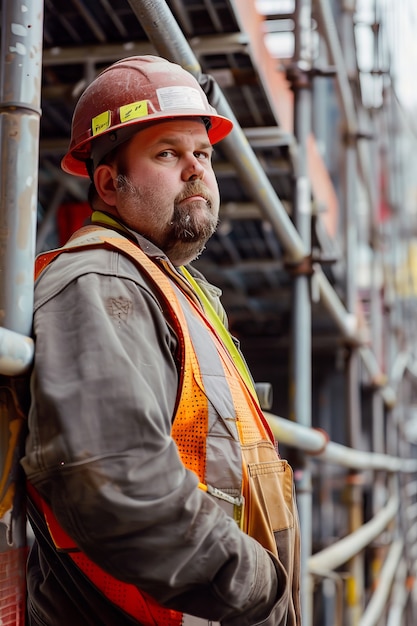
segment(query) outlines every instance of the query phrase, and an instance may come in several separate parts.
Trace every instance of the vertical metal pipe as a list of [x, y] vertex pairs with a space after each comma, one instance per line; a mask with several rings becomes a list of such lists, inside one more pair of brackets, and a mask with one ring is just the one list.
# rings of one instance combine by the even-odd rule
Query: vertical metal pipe
[[[383, 325], [380, 276], [383, 270], [382, 265], [382, 256], [379, 249], [379, 243], [376, 237], [379, 227], [378, 207], [380, 196], [380, 145], [378, 139], [380, 135], [377, 114], [373, 113], [370, 118], [372, 130], [372, 141], [370, 145], [370, 153], [372, 166], [370, 168], [370, 184], [374, 190], [375, 204], [370, 208], [372, 229], [371, 243], [372, 247], [372, 278], [370, 287], [371, 303], [371, 336], [372, 344], [377, 361], [381, 364], [383, 353], [383, 340], [384, 332]], [[384, 419], [383, 400], [380, 394], [375, 392], [373, 398], [373, 427], [372, 438], [374, 452], [385, 453]], [[374, 68], [376, 73], [379, 69], [379, 61], [377, 53], [378, 49], [377, 40], [374, 41]], [[375, 13], [374, 22], [378, 23], [378, 15], [374, 6]], [[378, 33], [373, 36], [378, 37]]]
[[[12, 336], [25, 337], [31, 334], [33, 305], [33, 279], [37, 201], [41, 78], [42, 62], [43, 2], [4, 0], [2, 5], [0, 95], [0, 302], [0, 325], [2, 332], [12, 331]], [[3, 485], [0, 527], [0, 623], [23, 626], [25, 618], [26, 518], [19, 494], [20, 483], [14, 480], [7, 453], [18, 451], [21, 442], [13, 437], [17, 424], [21, 423], [7, 392], [7, 388], [2, 386], [0, 397], [0, 478]], [[16, 486], [16, 495], [8, 488], [9, 481]], [[0, 364], [7, 364], [7, 354]], [[3, 499], [5, 491], [12, 496]], [[0, 374], [11, 373], [5, 368]]]
[[[383, 356], [383, 325], [381, 289], [380, 279], [382, 258], [379, 248], [378, 234], [379, 226], [378, 209], [380, 194], [380, 148], [378, 126], [379, 119], [376, 113], [370, 113], [370, 119], [372, 131], [372, 139], [369, 147], [372, 164], [369, 169], [370, 179], [369, 183], [374, 190], [374, 205], [370, 207], [370, 217], [371, 231], [370, 244], [372, 249], [370, 294], [371, 312], [371, 319], [370, 324], [372, 344], [377, 362], [381, 364]], [[385, 439], [385, 423], [384, 400], [379, 391], [374, 388], [372, 398], [372, 450], [377, 453], [382, 453], [386, 452]], [[383, 506], [385, 497], [385, 474], [377, 471], [374, 476], [372, 495], [372, 505], [374, 515]], [[374, 549], [372, 553], [372, 565], [371, 570], [375, 579], [371, 584], [376, 586], [382, 567], [381, 550]], [[375, 73], [379, 70], [378, 45], [378, 30], [374, 30], [374, 40], [373, 45], [374, 51], [373, 68]], [[377, 7], [375, 2], [374, 7], [374, 24], [378, 23]]]
[[[293, 64], [288, 74], [294, 93], [294, 133], [298, 144], [296, 173], [294, 195], [293, 221], [301, 237], [308, 255], [311, 249], [311, 190], [308, 172], [307, 151], [307, 142], [311, 132], [312, 120], [312, 111], [311, 74], [312, 58], [311, 39], [312, 35], [311, 18], [311, 0], [297, 0], [295, 11], [295, 43]], [[310, 278], [307, 272], [294, 272], [292, 287], [292, 315], [290, 367], [290, 408], [293, 419], [304, 426], [311, 427], [311, 414], [311, 353], [312, 347], [311, 324]], [[312, 581], [308, 569], [308, 562], [312, 549], [312, 496], [311, 469], [308, 457], [300, 457], [296, 473], [297, 481], [297, 495], [300, 518], [302, 542], [301, 553], [301, 596], [303, 623], [307, 626], [312, 625], [313, 613]]]
[[3, 275], [0, 284], [0, 325], [24, 335], [31, 335], [33, 296], [33, 268], [37, 206], [38, 159], [42, 57], [43, 3], [8, 0], [3, 5], [2, 18], [0, 96], [0, 147], [2, 156], [0, 168], [0, 269]]
[[[349, 312], [356, 311], [357, 293], [356, 268], [357, 252], [357, 181], [358, 171], [357, 148], [357, 127], [355, 121], [356, 115], [353, 108], [352, 119], [345, 117], [344, 124], [345, 145], [343, 171], [343, 220], [345, 236], [346, 292], [346, 307]], [[353, 348], [347, 357], [346, 378], [346, 398], [348, 429], [348, 445], [355, 449], [361, 449], [361, 416], [359, 351]], [[357, 624], [361, 613], [364, 596], [363, 556], [359, 553], [349, 561], [349, 577], [347, 583], [347, 625], [353, 626]], [[353, 37], [353, 25], [354, 1], [346, 0], [342, 3], [342, 10], [340, 18], [341, 44], [344, 55], [347, 80], [355, 70], [353, 54], [355, 47]], [[349, 532], [353, 532], [363, 525], [362, 494], [363, 487], [361, 476], [351, 471], [347, 484], [349, 494], [348, 501]], [[346, 84], [351, 94], [350, 84]]]

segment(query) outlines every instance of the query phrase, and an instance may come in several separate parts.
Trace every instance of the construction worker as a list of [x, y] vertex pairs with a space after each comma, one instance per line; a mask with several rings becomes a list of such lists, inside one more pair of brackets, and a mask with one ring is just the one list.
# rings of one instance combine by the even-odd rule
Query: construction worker
[[199, 255], [218, 224], [219, 192], [212, 166], [212, 145], [232, 131], [231, 121], [217, 114], [193, 75], [158, 56], [124, 58], [103, 71], [83, 93], [74, 111], [70, 147], [61, 164], [67, 173], [91, 178], [92, 223], [77, 231], [63, 248], [42, 254], [37, 260], [34, 318], [35, 360], [31, 384], [32, 400], [25, 457], [21, 460], [28, 479], [28, 511], [36, 539], [28, 560], [28, 621], [30, 626], [192, 626], [221, 624], [227, 626], [299, 626], [299, 534], [291, 468], [279, 456], [242, 356], [228, 333], [218, 291], [188, 264]]

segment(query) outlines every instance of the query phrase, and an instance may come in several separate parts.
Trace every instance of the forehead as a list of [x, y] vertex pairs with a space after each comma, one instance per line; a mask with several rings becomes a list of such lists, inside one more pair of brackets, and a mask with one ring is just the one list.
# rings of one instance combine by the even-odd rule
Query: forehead
[[204, 122], [199, 118], [179, 118], [171, 120], [166, 120], [149, 125], [138, 131], [132, 138], [131, 143], [137, 145], [149, 143], [156, 143], [166, 141], [172, 143], [191, 140], [201, 142], [206, 145], [211, 146]]

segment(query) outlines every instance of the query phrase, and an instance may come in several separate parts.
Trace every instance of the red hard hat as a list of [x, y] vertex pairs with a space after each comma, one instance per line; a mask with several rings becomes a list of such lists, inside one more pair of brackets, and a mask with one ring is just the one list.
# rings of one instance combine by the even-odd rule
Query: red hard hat
[[86, 163], [92, 156], [92, 151], [99, 146], [100, 159], [116, 146], [139, 130], [138, 125], [178, 117], [191, 117], [208, 118], [210, 125], [208, 135], [212, 144], [222, 140], [232, 129], [233, 125], [230, 120], [217, 114], [216, 110], [210, 105], [204, 92], [195, 78], [180, 66], [159, 57], [149, 55], [131, 57], [118, 61], [101, 72], [82, 94], [74, 110], [70, 146], [61, 163], [63, 170], [71, 174], [88, 177]]

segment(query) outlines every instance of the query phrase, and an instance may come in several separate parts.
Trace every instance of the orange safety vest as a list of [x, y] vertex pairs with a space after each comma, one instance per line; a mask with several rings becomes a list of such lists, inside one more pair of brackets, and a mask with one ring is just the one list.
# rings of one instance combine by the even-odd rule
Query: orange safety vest
[[[63, 248], [42, 254], [36, 260], [37, 276], [60, 253], [95, 247], [105, 247], [117, 250], [131, 258], [143, 273], [150, 278], [158, 292], [176, 332], [180, 344], [181, 373], [175, 417], [172, 428], [172, 436], [176, 443], [183, 465], [198, 476], [200, 488], [230, 505], [230, 512], [243, 530], [256, 539], [266, 548], [277, 555], [274, 531], [295, 527], [296, 520], [293, 501], [292, 472], [287, 462], [278, 457], [274, 444], [274, 438], [253, 394], [244, 380], [218, 334], [197, 301], [185, 288], [180, 297], [168, 275], [171, 274], [178, 285], [178, 280], [168, 263], [161, 260], [164, 270], [153, 261], [135, 244], [117, 233], [94, 227], [85, 227]], [[242, 480], [239, 486], [241, 495], [235, 498], [206, 483], [206, 454], [208, 399], [198, 358], [192, 342], [183, 304], [179, 299], [185, 296], [189, 314], [195, 315], [207, 328], [216, 347], [223, 370], [222, 375], [227, 380], [234, 406], [242, 456]], [[134, 586], [116, 579], [104, 571], [79, 550], [70, 537], [63, 531], [50, 508], [29, 483], [28, 491], [37, 508], [42, 512], [57, 550], [68, 552], [74, 562], [100, 591], [112, 602], [145, 626], [181, 626], [183, 613], [161, 607], [154, 599]], [[275, 504], [267, 511], [268, 500]]]

